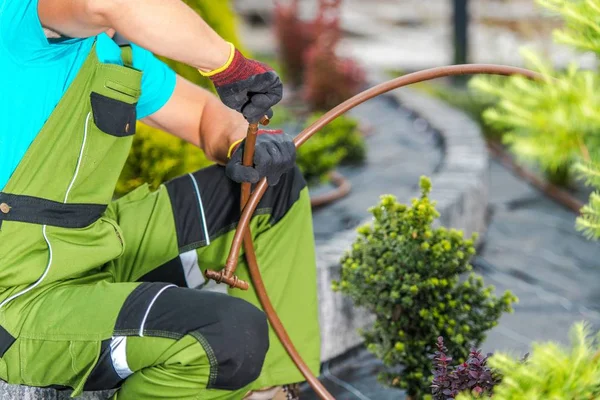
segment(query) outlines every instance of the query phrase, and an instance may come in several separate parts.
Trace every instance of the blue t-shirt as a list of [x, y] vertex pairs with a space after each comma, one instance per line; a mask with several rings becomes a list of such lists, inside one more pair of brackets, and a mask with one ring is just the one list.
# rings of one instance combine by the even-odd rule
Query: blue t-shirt
[[[96, 51], [101, 62], [122, 64], [120, 48], [105, 34], [90, 38], [55, 41], [46, 39], [37, 12], [38, 0], [0, 0], [0, 190], [4, 188], [20, 161], [78, 72], [89, 53], [95, 40], [97, 40]], [[138, 118], [143, 118], [159, 110], [168, 100], [172, 94], [175, 86], [175, 73], [148, 51], [132, 44], [134, 67], [143, 72], [142, 83], [142, 93], [137, 106]]]

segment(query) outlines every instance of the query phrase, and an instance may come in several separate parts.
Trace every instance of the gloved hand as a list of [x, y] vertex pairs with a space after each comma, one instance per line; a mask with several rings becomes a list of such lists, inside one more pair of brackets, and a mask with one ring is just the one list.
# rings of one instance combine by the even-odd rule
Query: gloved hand
[[287, 135], [281, 130], [274, 130], [260, 129], [257, 133], [257, 137], [254, 156], [254, 167], [248, 167], [243, 165], [243, 152], [245, 139], [235, 143], [231, 147], [228, 156], [230, 159], [226, 166], [226, 174], [232, 180], [240, 183], [244, 182], [257, 183], [262, 177], [267, 177], [267, 181], [270, 186], [276, 185], [284, 173], [294, 167], [296, 159], [296, 149], [291, 137]]
[[229, 107], [243, 114], [249, 123], [256, 123], [264, 116], [271, 118], [273, 114], [271, 108], [281, 100], [283, 91], [282, 83], [276, 72], [270, 67], [257, 61], [245, 58], [242, 54], [230, 44], [232, 53], [227, 63], [219, 69], [209, 72], [200, 72], [211, 79], [222, 102]]

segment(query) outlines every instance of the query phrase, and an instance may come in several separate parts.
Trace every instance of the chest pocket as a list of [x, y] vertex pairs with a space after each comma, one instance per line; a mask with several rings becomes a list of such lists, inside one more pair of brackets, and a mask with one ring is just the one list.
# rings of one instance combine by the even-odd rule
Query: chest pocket
[[136, 107], [137, 103], [131, 104], [105, 96], [95, 92], [91, 92], [91, 104], [94, 122], [98, 129], [107, 134], [118, 137], [125, 137], [135, 134], [137, 117], [136, 112]]

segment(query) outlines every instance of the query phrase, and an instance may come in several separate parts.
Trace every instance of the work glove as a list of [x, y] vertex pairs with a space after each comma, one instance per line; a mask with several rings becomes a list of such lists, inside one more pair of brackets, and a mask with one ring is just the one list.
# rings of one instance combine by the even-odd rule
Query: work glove
[[226, 175], [232, 180], [240, 183], [245, 182], [256, 183], [265, 176], [270, 187], [276, 185], [279, 181], [282, 175], [295, 166], [296, 156], [296, 149], [291, 137], [287, 135], [281, 130], [274, 130], [260, 129], [257, 134], [254, 157], [254, 167], [243, 166], [243, 153], [246, 138], [236, 142], [230, 147], [228, 156], [229, 160], [226, 166]]
[[270, 67], [257, 61], [245, 58], [230, 42], [231, 54], [229, 59], [225, 65], [218, 69], [210, 72], [200, 72], [201, 74], [210, 78], [214, 85], [219, 96], [224, 104], [233, 109], [242, 113], [248, 122], [253, 123], [259, 122], [263, 116], [272, 117], [273, 113], [271, 108], [281, 100], [283, 91], [282, 83], [276, 72]]

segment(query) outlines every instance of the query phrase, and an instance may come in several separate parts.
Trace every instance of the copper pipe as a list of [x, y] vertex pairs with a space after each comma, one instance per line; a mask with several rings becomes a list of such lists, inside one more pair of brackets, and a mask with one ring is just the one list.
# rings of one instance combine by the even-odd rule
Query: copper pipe
[[[439, 67], [425, 70], [405, 75], [377, 85], [347, 100], [325, 114], [311, 125], [303, 130], [294, 140], [296, 147], [300, 147], [313, 135], [336, 118], [353, 108], [377, 96], [401, 87], [443, 77], [473, 74], [508, 75], [520, 75], [532, 79], [541, 80], [545, 78], [540, 74], [530, 70], [516, 67], [488, 64], [468, 64]], [[248, 226], [253, 213], [267, 188], [266, 179], [262, 179], [257, 185], [244, 209], [235, 234], [230, 252], [236, 260], [241, 248], [243, 230]], [[236, 265], [232, 265], [235, 271]]]
[[329, 172], [328, 178], [331, 183], [337, 187], [330, 192], [325, 193], [321, 195], [317, 196], [311, 198], [311, 205], [313, 209], [329, 204], [342, 198], [346, 196], [350, 193], [352, 186], [350, 182], [340, 173], [336, 171]]
[[487, 144], [490, 152], [504, 167], [527, 182], [558, 203], [573, 212], [579, 215], [584, 204], [565, 190], [549, 182], [544, 180], [525, 168], [516, 164], [510, 156], [499, 143], [489, 140]]
[[[266, 179], [262, 179], [256, 187], [243, 210], [232, 244], [228, 260], [232, 260], [229, 266], [233, 274], [237, 266], [237, 259], [243, 241], [250, 274], [258, 297], [277, 336], [292, 359], [312, 387], [321, 399], [328, 400], [334, 399], [312, 373], [303, 361], [291, 341], [270, 301], [260, 273], [249, 233], [249, 224], [252, 216], [267, 188]], [[328, 123], [349, 110], [374, 97], [400, 87], [441, 77], [471, 74], [519, 75], [534, 79], [544, 79], [541, 75], [533, 71], [514, 67], [494, 65], [482, 65], [472, 64], [441, 67], [417, 72], [400, 77], [378, 85], [347, 100], [324, 115], [314, 123], [301, 132], [294, 140], [296, 147], [300, 146], [313, 135]]]
[[[231, 252], [223, 270], [219, 271], [209, 270], [204, 271], [206, 278], [214, 280], [218, 283], [226, 283], [232, 288], [238, 288], [247, 291], [249, 287], [248, 283], [234, 276], [237, 262], [237, 255], [235, 260], [231, 259], [232, 254]], [[244, 166], [253, 166], [253, 162], [258, 129], [258, 123], [250, 123], [248, 127], [247, 134], [244, 143], [244, 150], [242, 162]], [[241, 183], [241, 203], [240, 208], [242, 211], [250, 196], [251, 192], [251, 184], [247, 182]], [[268, 117], [264, 116], [259, 122], [263, 125], [268, 125], [270, 121]], [[251, 236], [248, 226], [247, 233], [247, 240], [251, 245]]]
[[[256, 293], [273, 329], [295, 364], [314, 390], [323, 399], [334, 400], [333, 396], [327, 392], [325, 388], [312, 373], [295, 348], [275, 310], [269, 298], [260, 273], [249, 226], [244, 229], [243, 240], [246, 260]], [[213, 279], [219, 283], [224, 282], [231, 286], [248, 290], [248, 284], [233, 275], [237, 262], [237, 254], [234, 260], [231, 253], [224, 269], [219, 272], [208, 270], [205, 273], [208, 278]], [[258, 124], [249, 124], [244, 147], [243, 166], [252, 166], [258, 128]], [[250, 196], [251, 184], [244, 181], [241, 186], [241, 200], [240, 208], [243, 210]], [[264, 125], [268, 125], [269, 121], [266, 117], [260, 122]], [[229, 267], [233, 265], [233, 271]]]

